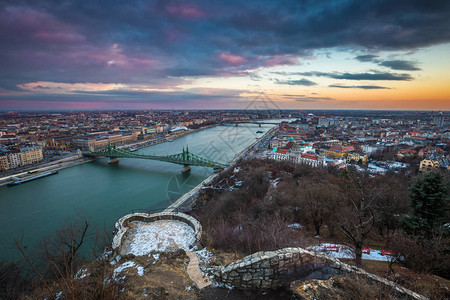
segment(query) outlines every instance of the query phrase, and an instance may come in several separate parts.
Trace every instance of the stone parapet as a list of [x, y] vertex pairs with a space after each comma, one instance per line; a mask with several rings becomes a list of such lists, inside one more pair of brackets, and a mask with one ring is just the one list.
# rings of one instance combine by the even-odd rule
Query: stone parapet
[[127, 215], [121, 218], [115, 223], [116, 233], [114, 236], [112, 244], [112, 250], [117, 253], [120, 253], [121, 246], [127, 232], [129, 223], [135, 221], [147, 222], [151, 222], [159, 220], [175, 220], [183, 222], [189, 225], [194, 231], [194, 245], [190, 246], [195, 246], [200, 240], [202, 233], [202, 228], [200, 222], [193, 217], [183, 213], [162, 212], [160, 213], [151, 214], [143, 213], [135, 213]]
[[384, 278], [374, 275], [354, 266], [349, 265], [327, 255], [316, 253], [300, 248], [285, 248], [274, 251], [257, 252], [242, 259], [220, 267], [216, 267], [213, 272], [216, 281], [239, 289], [248, 289], [259, 290], [272, 289], [295, 278], [302, 280], [314, 279], [327, 280], [333, 276], [339, 274], [354, 274], [374, 283], [387, 285], [396, 293], [407, 299], [419, 299], [421, 300], [428, 299], [420, 295]]

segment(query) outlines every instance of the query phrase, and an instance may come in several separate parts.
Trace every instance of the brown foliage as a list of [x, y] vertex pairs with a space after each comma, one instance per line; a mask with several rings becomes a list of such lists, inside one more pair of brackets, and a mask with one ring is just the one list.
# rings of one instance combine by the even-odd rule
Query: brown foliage
[[277, 249], [289, 246], [301, 246], [300, 241], [301, 236], [299, 232], [288, 227], [288, 223], [284, 221], [278, 216], [273, 216], [259, 219], [242, 219], [242, 223], [236, 224], [226, 220], [222, 217], [218, 217], [215, 222], [208, 223], [203, 227], [206, 235], [205, 240], [207, 244], [213, 248], [236, 252], [243, 252], [248, 254], [260, 251], [264, 251]]
[[445, 232], [441, 230], [441, 231], [434, 232], [432, 238], [423, 242], [418, 241], [401, 234], [396, 235], [394, 240], [393, 238], [388, 245], [391, 249], [398, 261], [402, 263], [410, 269], [420, 273], [432, 272], [445, 278], [450, 278], [450, 241], [445, 236]]

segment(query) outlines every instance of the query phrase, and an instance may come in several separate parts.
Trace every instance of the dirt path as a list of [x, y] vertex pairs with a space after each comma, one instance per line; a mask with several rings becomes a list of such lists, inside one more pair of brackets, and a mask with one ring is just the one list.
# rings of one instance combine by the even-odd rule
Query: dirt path
[[190, 260], [187, 268], [187, 272], [192, 281], [194, 281], [194, 282], [200, 290], [212, 284], [210, 278], [203, 276], [199, 269], [199, 261], [197, 255], [194, 253], [189, 251], [185, 251], [188, 256]]

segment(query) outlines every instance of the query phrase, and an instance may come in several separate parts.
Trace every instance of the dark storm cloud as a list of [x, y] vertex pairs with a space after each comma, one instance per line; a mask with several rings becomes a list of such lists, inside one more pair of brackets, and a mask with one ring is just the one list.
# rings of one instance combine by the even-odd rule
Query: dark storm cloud
[[203, 101], [207, 102], [211, 100], [224, 100], [240, 99], [239, 93], [247, 92], [246, 90], [224, 89], [214, 89], [204, 90], [195, 88], [181, 91], [144, 91], [126, 90], [88, 91], [76, 90], [69, 94], [30, 94], [18, 96], [8, 96], [8, 99], [18, 100], [51, 101], [59, 102], [60, 101], [73, 101], [88, 102], [94, 99], [102, 99], [106, 102], [113, 101], [123, 101], [123, 99], [127, 99], [133, 103], [150, 103], [161, 100], [174, 101], [183, 101], [188, 102], [192, 100], [199, 101]]
[[381, 80], [390, 81], [409, 81], [414, 79], [411, 75], [405, 73], [401, 74], [384, 72], [364, 73], [341, 73], [333, 72], [335, 73], [329, 72], [301, 72], [296, 74], [304, 76], [329, 77], [328, 78], [348, 80], [354, 80], [383, 81]]
[[[310, 55], [316, 49], [343, 46], [369, 49], [408, 50], [450, 41], [450, 1], [408, 0], [391, 1], [387, 0], [293, 1], [253, 0], [245, 1], [153, 1], [27, 0], [13, 0], [0, 3], [0, 41], [2, 45], [0, 56], [0, 86], [9, 89], [20, 83], [43, 81], [67, 82], [132, 83], [154, 82], [170, 77], [211, 76], [245, 76], [247, 71], [266, 66], [288, 65], [297, 64], [299, 58]], [[327, 76], [338, 79], [369, 80], [411, 80], [412, 76], [405, 74], [343, 74]], [[406, 65], [387, 61], [382, 65], [397, 70], [413, 70]], [[359, 60], [370, 59], [369, 55], [362, 55]]]
[[374, 60], [374, 59], [378, 57], [377, 55], [372, 55], [368, 54], [370, 55], [360, 55], [355, 57], [355, 59], [361, 62], [370, 62]]
[[360, 85], [356, 86], [354, 85], [350, 86], [342, 85], [329, 85], [329, 87], [340, 88], [348, 88], [365, 89], [369, 89], [367, 90], [374, 89], [389, 89], [391, 88], [381, 86], [369, 85]]
[[275, 83], [280, 84], [290, 85], [307, 86], [312, 86], [318, 84], [314, 82], [307, 79], [289, 80], [279, 80], [277, 79], [276, 78]]
[[422, 70], [418, 67], [417, 67], [415, 62], [403, 60], [390, 60], [388, 61], [380, 61], [378, 64], [381, 66], [387, 67], [396, 70], [413, 71]]

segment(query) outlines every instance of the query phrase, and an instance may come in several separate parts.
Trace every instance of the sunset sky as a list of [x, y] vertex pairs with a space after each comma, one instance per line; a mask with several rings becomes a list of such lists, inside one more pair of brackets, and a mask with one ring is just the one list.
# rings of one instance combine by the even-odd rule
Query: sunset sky
[[285, 109], [384, 109], [407, 110], [450, 110], [450, 1], [424, 0], [346, 0], [328, 1], [306, 0], [187, 1], [61, 0], [15, 0], [0, 2], [0, 110], [75, 110], [130, 109], [239, 109], [247, 107], [252, 101], [260, 101], [262, 95], [277, 107]]

